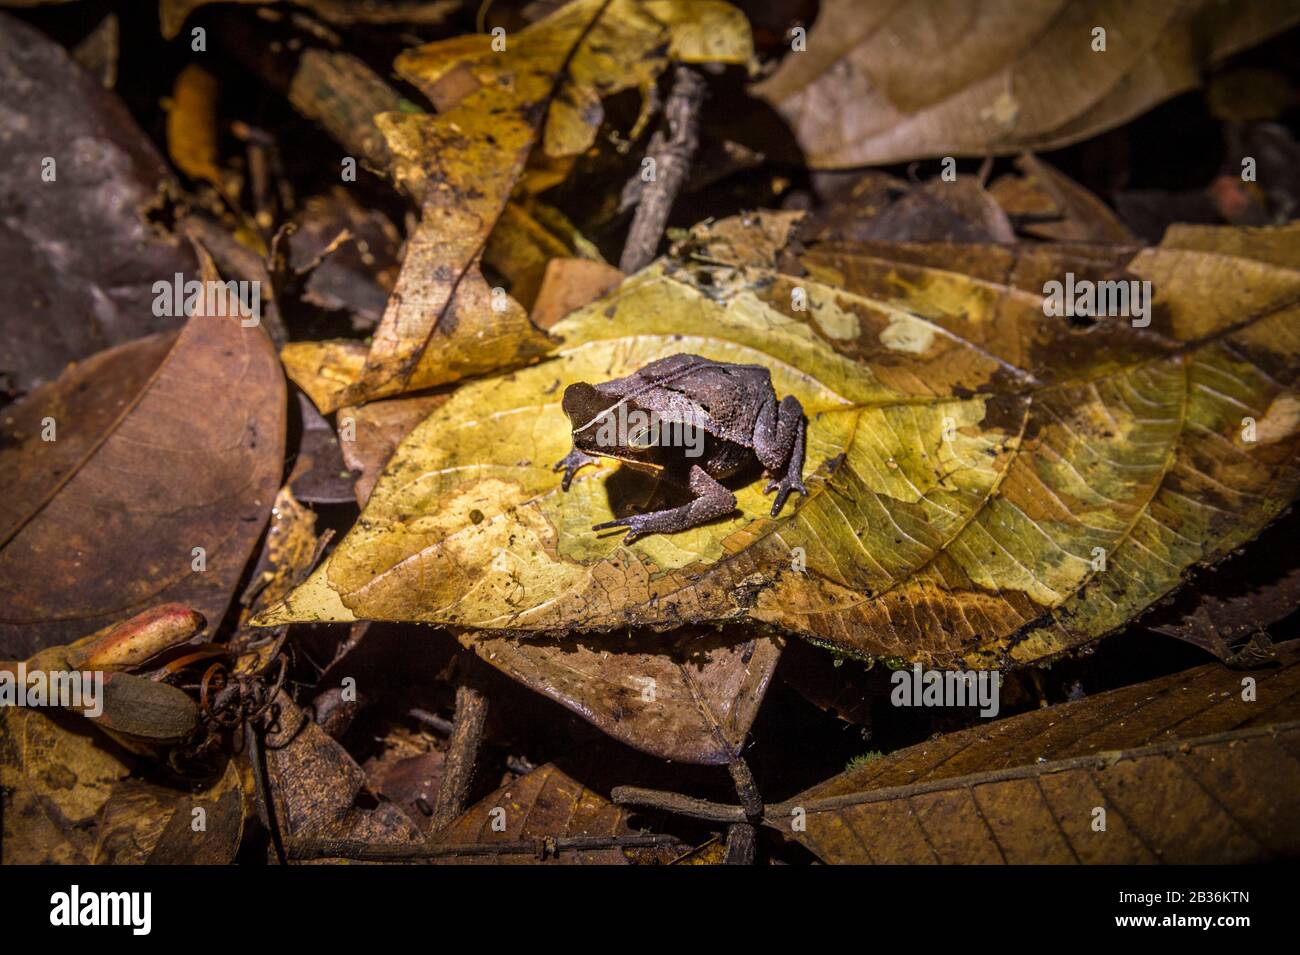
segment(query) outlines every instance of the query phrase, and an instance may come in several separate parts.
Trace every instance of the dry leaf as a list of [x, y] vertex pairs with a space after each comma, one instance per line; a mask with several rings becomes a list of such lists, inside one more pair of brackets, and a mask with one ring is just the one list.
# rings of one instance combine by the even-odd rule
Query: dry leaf
[[[270, 341], [260, 327], [242, 327], [239, 318], [195, 315], [178, 334], [152, 337], [97, 354], [35, 392], [5, 415], [0, 465], [7, 483], [0, 514], [0, 649], [20, 658], [41, 647], [62, 643], [163, 601], [181, 602], [214, 623], [222, 619], [233, 589], [270, 512], [282, 469], [285, 420], [285, 384]], [[43, 441], [52, 420], [57, 439]]]
[[1006, 175], [995, 181], [989, 191], [1010, 217], [1020, 221], [1020, 228], [1025, 234], [1049, 240], [1069, 242], [1101, 242], [1122, 245], [1138, 245], [1138, 239], [1109, 207], [1093, 194], [1032, 154], [1025, 154], [1015, 160], [1021, 176]]
[[152, 284], [159, 278], [195, 268], [191, 250], [145, 223], [145, 207], [159, 200], [160, 191], [175, 186], [162, 160], [121, 101], [73, 62], [62, 48], [26, 24], [0, 12], [0, 111], [6, 116], [0, 166], [5, 216], [0, 225], [0, 253], [7, 265], [0, 276], [0, 295], [9, 306], [0, 317], [0, 369], [22, 392], [56, 377], [68, 362], [138, 337], [176, 327], [173, 319], [154, 315]]
[[622, 639], [523, 641], [507, 637], [491, 638], [457, 630], [458, 639], [497, 669], [575, 712], [615, 738], [649, 754], [678, 763], [726, 764], [738, 757], [768, 687], [781, 651], [781, 639], [738, 626], [714, 630], [688, 627], [669, 634], [644, 633]]
[[[788, 53], [775, 74], [758, 85], [755, 92], [779, 110], [792, 128], [806, 163], [817, 168], [881, 165], [930, 156], [978, 156], [1057, 148], [1112, 128], [1197, 83], [1204, 68], [1281, 31], [1300, 19], [1300, 6], [1293, 0], [1230, 4], [1199, 0], [1176, 3], [1115, 3], [1108, 0], [942, 0], [930, 3], [896, 3], [891, 0], [825, 0], [806, 40], [807, 51]], [[1095, 28], [1105, 29], [1105, 52], [1093, 51]]]
[[[423, 389], [529, 362], [552, 346], [515, 299], [488, 286], [479, 268], [486, 243], [540, 136], [547, 156], [574, 156], [591, 146], [602, 115], [600, 98], [637, 85], [646, 86], [666, 67], [665, 42], [681, 58], [747, 62], [751, 41], [743, 17], [726, 4], [711, 2], [640, 3], [635, 0], [577, 0], [509, 38], [505, 52], [495, 51], [488, 36], [452, 39], [403, 53], [395, 65], [402, 75], [437, 99], [437, 83], [459, 64], [474, 72], [480, 84], [435, 116], [390, 112], [375, 118], [393, 157], [393, 178], [421, 203], [421, 221], [411, 237], [390, 305], [376, 331], [362, 376], [330, 408]], [[703, 38], [694, 27], [722, 17], [728, 30]]]
[[[549, 838], [613, 837], [630, 835], [637, 832], [628, 821], [634, 813], [614, 805], [603, 795], [586, 787], [555, 763], [549, 763], [501, 787], [468, 810], [439, 835], [438, 844], [456, 846], [545, 840]], [[626, 865], [629, 860], [619, 847], [559, 852], [551, 861], [560, 864]], [[473, 854], [438, 857], [434, 861], [445, 864], [527, 864], [539, 861], [534, 854]]]
[[[1300, 643], [1283, 645], [1282, 668], [1255, 672], [1257, 699], [1245, 701], [1241, 674], [1216, 664], [947, 735], [870, 761], [773, 808], [767, 819], [829, 863], [1235, 863], [1268, 861], [1300, 851], [1300, 767], [1295, 756], [1300, 739]], [[1096, 829], [1097, 808], [1105, 810], [1105, 831]]]
[[548, 329], [575, 310], [603, 296], [618, 285], [625, 276], [616, 268], [603, 263], [579, 258], [557, 257], [547, 262], [546, 269], [530, 318], [539, 328]]

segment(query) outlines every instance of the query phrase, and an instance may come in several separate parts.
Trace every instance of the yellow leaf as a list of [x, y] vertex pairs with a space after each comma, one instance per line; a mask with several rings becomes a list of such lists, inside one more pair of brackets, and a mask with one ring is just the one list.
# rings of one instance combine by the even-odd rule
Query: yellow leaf
[[[748, 619], [861, 654], [988, 666], [1041, 659], [1102, 636], [1170, 592], [1194, 564], [1214, 561], [1248, 540], [1292, 501], [1298, 483], [1296, 393], [1300, 271], [1300, 230], [1173, 232], [1169, 245], [1143, 251], [855, 243], [814, 246], [787, 273], [774, 266], [776, 223], [761, 219], [758, 228], [710, 227], [683, 245], [689, 258], [661, 261], [553, 328], [564, 343], [541, 365], [464, 385], [406, 438], [381, 476], [356, 527], [308, 581], [256, 623], [368, 619], [411, 620], [510, 633], [551, 633]], [[737, 512], [705, 526], [622, 544], [621, 534], [591, 530], [649, 496], [643, 478], [610, 462], [582, 471], [566, 495], [551, 468], [572, 446], [560, 399], [567, 384], [619, 378], [675, 352], [769, 368], [777, 395], [798, 397], [808, 417], [805, 500], [772, 519], [761, 482], [736, 486]], [[1149, 328], [1119, 317], [1080, 322], [1044, 314], [1044, 283], [1070, 270], [1081, 280], [1151, 279], [1155, 297]], [[1235, 442], [1247, 418], [1267, 422], [1266, 441]]]

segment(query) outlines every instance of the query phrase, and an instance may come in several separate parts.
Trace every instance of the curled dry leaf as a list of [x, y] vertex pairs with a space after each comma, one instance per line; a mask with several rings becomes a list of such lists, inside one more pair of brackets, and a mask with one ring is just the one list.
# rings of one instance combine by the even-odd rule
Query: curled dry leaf
[[[748, 27], [740, 13], [724, 3], [640, 2], [636, 0], [576, 0], [510, 38], [505, 52], [493, 50], [488, 35], [442, 41], [404, 53], [396, 63], [399, 73], [439, 101], [437, 83], [456, 67], [469, 72], [474, 82], [439, 114], [382, 113], [376, 120], [392, 155], [394, 177], [421, 205], [421, 220], [408, 242], [404, 263], [388, 308], [376, 332], [360, 379], [322, 410], [426, 388], [525, 363], [544, 354], [552, 345], [515, 299], [489, 288], [480, 269], [485, 246], [540, 136], [544, 152], [551, 157], [573, 156], [590, 147], [601, 119], [600, 97], [639, 85], [646, 88], [668, 63], [664, 46], [681, 59], [746, 62], [751, 53]], [[725, 26], [702, 36], [697, 26], [720, 19]]]
[[[1260, 862], [1293, 855], [1300, 847], [1300, 643], [1281, 645], [1280, 668], [1256, 671], [1255, 699], [1245, 700], [1241, 674], [1215, 664], [955, 733], [875, 759], [800, 794], [770, 811], [768, 821], [830, 863], [1229, 863]], [[1105, 811], [1103, 831], [1096, 828], [1099, 808]]]
[[[308, 581], [256, 623], [366, 619], [417, 620], [472, 629], [538, 634], [751, 619], [856, 653], [981, 666], [1034, 662], [1096, 639], [1125, 623], [1180, 584], [1185, 570], [1242, 546], [1291, 502], [1296, 488], [1300, 406], [1296, 396], [1300, 230], [1179, 229], [1156, 249], [1114, 253], [1050, 247], [837, 244], [808, 250], [783, 272], [750, 257], [755, 249], [714, 226], [717, 242], [697, 251], [709, 264], [662, 261], [555, 327], [567, 344], [543, 365], [464, 385], [404, 441], [376, 486], [359, 522]], [[808, 414], [807, 498], [773, 518], [761, 482], [736, 487], [738, 511], [709, 525], [623, 544], [620, 535], [591, 530], [647, 496], [642, 477], [606, 462], [584, 471], [564, 495], [552, 467], [572, 445], [560, 398], [567, 384], [609, 380], [677, 351], [768, 367], [778, 395], [794, 394]], [[1131, 275], [1154, 283], [1150, 327], [1115, 318], [1077, 322], [1044, 314], [1043, 282], [1074, 272], [1077, 279], [1117, 279], [1125, 262]], [[797, 286], [809, 301], [806, 311], [792, 306]]]
[[[1300, 19], [1300, 6], [1292, 0], [1234, 4], [1197, 0], [1181, 3], [1113, 3], [1106, 0], [993, 0], [896, 3], [891, 0], [824, 0], [803, 51], [788, 53], [776, 73], [755, 89], [787, 119], [808, 165], [823, 168], [881, 165], [928, 156], [1001, 154], [1057, 148], [1117, 126], [1154, 105], [1198, 84], [1203, 68], [1283, 30]], [[1105, 52], [1094, 50], [1096, 28], [1105, 29]]]
[[213, 626], [222, 619], [233, 589], [271, 510], [283, 462], [286, 387], [273, 348], [261, 327], [243, 328], [237, 318], [196, 315], [177, 333], [151, 337], [99, 353], [38, 390], [4, 415], [0, 470], [7, 478], [0, 508], [0, 651], [23, 658], [39, 648], [64, 643], [162, 601], [177, 601], [202, 614]]
[[7, 265], [0, 275], [0, 294], [9, 305], [0, 316], [0, 371], [24, 391], [57, 376], [68, 362], [135, 338], [171, 328], [174, 320], [154, 315], [152, 283], [160, 277], [193, 270], [194, 259], [188, 248], [148, 226], [144, 211], [171, 182], [163, 161], [122, 103], [71, 59], [62, 48], [31, 27], [0, 12], [0, 113], [5, 116], [0, 142], [0, 206], [6, 211], [0, 226], [0, 253]]
[[357, 797], [365, 787], [365, 774], [343, 747], [329, 736], [282, 691], [276, 701], [280, 715], [276, 725], [265, 737], [265, 757], [279, 830], [292, 856], [292, 844], [305, 841], [360, 841], [378, 845], [410, 843], [420, 837], [419, 831], [398, 807], [384, 803], [372, 811], [357, 807]]

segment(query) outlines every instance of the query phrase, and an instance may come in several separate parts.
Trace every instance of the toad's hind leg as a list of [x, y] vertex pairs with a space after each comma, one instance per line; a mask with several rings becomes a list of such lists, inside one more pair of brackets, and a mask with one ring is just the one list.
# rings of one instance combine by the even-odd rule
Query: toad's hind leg
[[771, 513], [773, 517], [778, 515], [790, 493], [797, 491], [804, 496], [808, 494], [802, 480], [807, 422], [801, 405], [795, 397], [787, 396], [777, 405], [774, 398], [764, 404], [757, 418], [754, 435], [754, 453], [773, 480], [765, 488], [765, 493], [777, 492]]
[[594, 526], [592, 530], [601, 530], [624, 525], [629, 528], [623, 543], [630, 543], [640, 537], [656, 533], [672, 533], [692, 528], [729, 513], [736, 508], [736, 499], [733, 493], [706, 473], [699, 465], [693, 465], [689, 473], [688, 488], [694, 496], [692, 500], [681, 506], [640, 514], [634, 514]]

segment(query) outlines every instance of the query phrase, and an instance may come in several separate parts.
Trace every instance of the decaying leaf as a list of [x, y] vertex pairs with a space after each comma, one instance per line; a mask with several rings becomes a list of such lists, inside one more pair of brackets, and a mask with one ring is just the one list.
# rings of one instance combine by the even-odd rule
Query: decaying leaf
[[7, 265], [0, 276], [0, 292], [8, 306], [0, 317], [0, 370], [22, 391], [55, 378], [68, 362], [147, 334], [174, 328], [174, 319], [154, 314], [153, 282], [176, 272], [192, 272], [195, 261], [188, 248], [148, 226], [144, 211], [172, 181], [159, 155], [122, 103], [70, 58], [62, 48], [26, 24], [0, 12], [0, 111], [5, 118], [0, 136], [0, 206], [6, 211], [0, 226], [0, 253]]
[[[775, 74], [758, 85], [756, 92], [779, 110], [791, 126], [807, 163], [820, 168], [880, 165], [929, 156], [1003, 154], [1060, 147], [1117, 126], [1163, 100], [1195, 86], [1207, 66], [1285, 29], [1300, 17], [1300, 6], [1291, 0], [1236, 4], [1199, 0], [1182, 3], [1112, 3], [1107, 0], [991, 0], [901, 4], [886, 0], [824, 0], [802, 51], [788, 54]], [[1095, 49], [1097, 28], [1104, 30], [1104, 51]]]
[[581, 715], [610, 735], [642, 751], [679, 763], [726, 764], [738, 756], [768, 687], [781, 651], [781, 640], [740, 626], [715, 631], [687, 627], [669, 634], [645, 633], [616, 640], [601, 637], [593, 640], [558, 639], [543, 641], [480, 636], [459, 630], [456, 637], [494, 667]]
[[418, 829], [396, 806], [384, 804], [371, 811], [355, 805], [365, 785], [365, 774], [346, 751], [311, 720], [309, 714], [282, 693], [277, 698], [280, 716], [277, 725], [265, 738], [265, 756], [278, 825], [286, 847], [298, 842], [321, 840], [353, 840], [375, 844], [401, 844], [419, 839]]
[[[745, 18], [725, 3], [639, 2], [635, 0], [577, 0], [509, 38], [505, 51], [494, 50], [488, 35], [448, 40], [405, 52], [397, 61], [398, 72], [438, 101], [437, 83], [454, 67], [465, 67], [479, 84], [435, 115], [389, 112], [375, 118], [392, 154], [394, 179], [421, 203], [421, 220], [409, 241], [404, 263], [388, 308], [376, 332], [360, 379], [323, 410], [417, 390], [525, 363], [544, 354], [552, 345], [513, 297], [489, 287], [479, 268], [485, 246], [539, 138], [550, 157], [573, 156], [590, 147], [601, 118], [600, 97], [639, 85], [646, 86], [668, 65], [664, 47], [677, 59], [746, 63], [752, 52]], [[707, 37], [698, 29], [701, 24], [714, 25]]]
[[1254, 698], [1249, 697], [1239, 673], [1215, 664], [955, 733], [875, 759], [772, 808], [768, 820], [828, 862], [881, 863], [1257, 863], [1300, 851], [1300, 721], [1300, 643], [1281, 646], [1280, 668], [1255, 672]]
[[0, 469], [7, 479], [0, 510], [0, 651], [21, 658], [44, 646], [62, 643], [164, 601], [177, 601], [201, 613], [210, 623], [219, 622], [270, 510], [283, 466], [285, 385], [274, 350], [261, 327], [242, 327], [239, 318], [195, 315], [180, 332], [143, 339], [93, 355], [4, 414]]
[[[544, 365], [463, 386], [406, 439], [377, 485], [359, 522], [320, 569], [261, 624], [311, 620], [399, 619], [516, 633], [595, 630], [749, 618], [857, 653], [982, 666], [1039, 660], [1092, 640], [1120, 626], [1178, 585], [1185, 571], [1245, 543], [1292, 500], [1297, 483], [1296, 319], [1300, 228], [1271, 230], [1182, 229], [1136, 256], [1053, 247], [832, 245], [809, 249], [784, 273], [748, 258], [754, 250], [714, 227], [708, 265], [663, 261], [555, 327], [567, 343]], [[646, 497], [640, 477], [609, 465], [588, 469], [565, 495], [550, 467], [570, 449], [569, 424], [558, 403], [566, 384], [608, 380], [676, 351], [769, 367], [778, 395], [795, 394], [808, 414], [807, 499], [773, 520], [760, 481], [737, 488], [737, 514], [706, 526], [622, 545], [620, 536], [590, 529]], [[1077, 321], [1044, 314], [1044, 285], [1069, 269], [1081, 280], [1133, 277], [1154, 283], [1149, 328], [1118, 318]], [[808, 309], [792, 306], [802, 288]]]
[[[607, 797], [586, 787], [554, 763], [549, 763], [499, 788], [469, 809], [438, 836], [438, 843], [445, 845], [484, 845], [536, 841], [540, 848], [546, 839], [627, 836], [638, 832], [629, 822], [633, 813], [611, 803]], [[560, 864], [628, 864], [629, 859], [622, 849], [615, 847], [557, 852], [550, 861]], [[538, 861], [536, 854], [467, 854], [435, 859], [444, 864], [486, 863], [490, 864], [533, 863]]]

